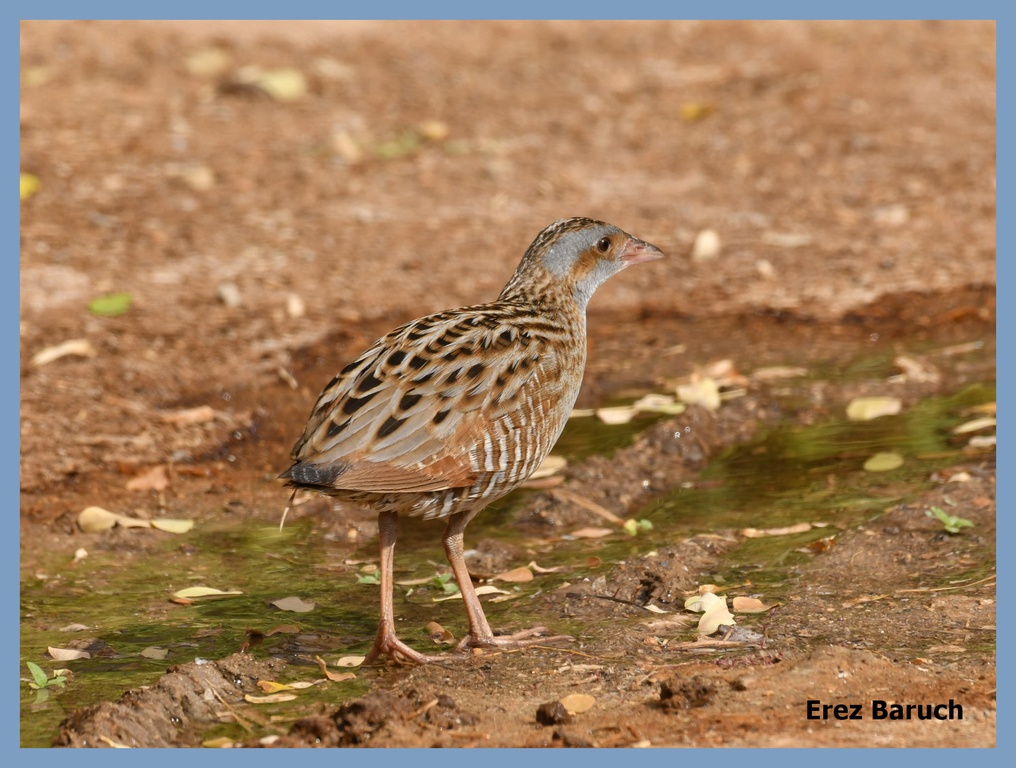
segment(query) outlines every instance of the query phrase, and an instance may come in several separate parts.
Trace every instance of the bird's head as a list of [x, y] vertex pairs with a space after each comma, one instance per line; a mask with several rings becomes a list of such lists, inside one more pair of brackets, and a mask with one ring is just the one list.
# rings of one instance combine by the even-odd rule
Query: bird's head
[[583, 309], [597, 288], [610, 277], [630, 265], [661, 258], [663, 254], [657, 247], [632, 236], [613, 225], [585, 218], [571, 218], [557, 221], [545, 228], [531, 244], [512, 279], [502, 293], [502, 298], [527, 290], [541, 292], [555, 284], [571, 293]]

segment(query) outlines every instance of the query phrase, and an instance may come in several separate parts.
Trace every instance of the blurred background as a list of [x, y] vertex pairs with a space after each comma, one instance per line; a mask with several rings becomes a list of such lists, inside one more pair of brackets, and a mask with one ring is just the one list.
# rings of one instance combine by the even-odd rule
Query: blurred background
[[[391, 325], [431, 311], [494, 299], [534, 235], [557, 218], [580, 215], [604, 219], [662, 247], [671, 258], [609, 282], [593, 300], [590, 313], [619, 312], [626, 323], [666, 316], [698, 317], [757, 310], [830, 320], [887, 294], [994, 285], [995, 41], [992, 22], [494, 22], [230, 22], [23, 21], [21, 39], [21, 343], [23, 374], [23, 488], [78, 473], [115, 455], [159, 457], [160, 436], [130, 445], [67, 445], [59, 420], [35, 418], [56, 411], [84, 431], [115, 434], [146, 408], [183, 405], [209, 390], [255, 385], [288, 369], [291, 353], [343, 331], [364, 344]], [[31, 365], [31, 357], [67, 341], [80, 342], [60, 367]], [[112, 295], [112, 306], [85, 311], [89, 302]]]

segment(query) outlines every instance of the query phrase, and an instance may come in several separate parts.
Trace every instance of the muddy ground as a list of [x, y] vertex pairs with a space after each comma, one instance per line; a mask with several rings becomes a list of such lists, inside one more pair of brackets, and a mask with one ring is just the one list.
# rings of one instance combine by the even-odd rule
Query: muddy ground
[[[626, 272], [601, 289], [590, 307], [590, 360], [580, 407], [661, 388], [720, 358], [741, 368], [822, 362], [823, 372], [789, 408], [778, 383], [746, 378], [746, 394], [712, 414], [698, 408], [657, 423], [611, 459], [596, 456], [569, 466], [564, 485], [625, 518], [700, 474], [717, 455], [783, 418], [806, 424], [831, 418], [858, 394], [884, 394], [886, 375], [840, 377], [849, 360], [924, 349], [937, 376], [912, 377], [895, 390], [907, 406], [994, 379], [994, 367], [931, 354], [955, 344], [995, 344], [995, 26], [982, 22], [299, 23], [27, 22], [22, 24], [21, 170], [39, 181], [21, 207], [21, 547], [23, 584], [80, 548], [145, 554], [131, 530], [84, 535], [74, 521], [89, 504], [141, 517], [232, 517], [238, 525], [272, 525], [286, 496], [273, 482], [319, 388], [348, 360], [392, 325], [427, 312], [494, 297], [535, 233], [555, 218], [580, 214], [608, 220], [661, 247], [670, 258]], [[599, 568], [594, 578], [545, 592], [534, 608], [543, 623], [583, 627], [572, 646], [466, 658], [415, 670], [383, 667], [357, 671], [368, 691], [351, 703], [266, 717], [241, 699], [259, 679], [291, 680], [299, 668], [261, 648], [206, 664], [181, 663], [148, 689], [73, 711], [52, 738], [64, 745], [198, 745], [217, 722], [245, 722], [230, 744], [418, 746], [985, 746], [994, 744], [994, 453], [961, 451], [921, 493], [866, 524], [836, 531], [836, 544], [796, 565], [778, 608], [744, 624], [760, 635], [734, 647], [693, 647], [694, 628], [676, 620], [684, 594], [722, 570], [737, 527], [701, 533]], [[962, 703], [964, 719], [939, 722], [809, 721], [808, 702]], [[525, 498], [511, 525], [543, 539], [600, 518], [547, 492]], [[372, 529], [361, 511], [312, 501], [295, 512], [323, 532]], [[573, 692], [595, 696], [593, 709], [562, 720], [536, 710]], [[129, 292], [133, 303], [121, 317], [90, 314], [87, 302], [110, 292]], [[950, 536], [924, 511], [950, 503], [975, 526]], [[127, 483], [156, 465], [171, 466], [163, 491], [127, 490]], [[39, 365], [34, 355], [67, 340], [86, 340], [85, 352]], [[484, 538], [486, 573], [526, 564]], [[691, 258], [696, 237], [706, 228], [718, 232], [722, 248], [711, 259]], [[305, 91], [276, 92], [282, 67], [301, 73]], [[44, 647], [22, 647], [22, 661], [43, 659]], [[696, 441], [667, 439], [690, 425]], [[45, 615], [21, 619], [44, 628]]]

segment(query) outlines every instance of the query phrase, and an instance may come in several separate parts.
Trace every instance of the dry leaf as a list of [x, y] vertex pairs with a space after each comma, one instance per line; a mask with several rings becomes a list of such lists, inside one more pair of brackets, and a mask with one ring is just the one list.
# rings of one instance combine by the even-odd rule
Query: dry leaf
[[932, 382], [937, 382], [941, 379], [939, 373], [932, 367], [906, 356], [899, 356], [894, 359], [894, 365], [903, 371], [901, 377], [893, 377], [893, 380], [900, 378], [906, 379], [917, 383]]
[[202, 741], [201, 746], [205, 748], [232, 748], [236, 742], [228, 737], [222, 736]]
[[602, 422], [609, 425], [619, 425], [629, 423], [638, 412], [633, 406], [616, 406], [596, 409], [595, 413], [597, 417]]
[[337, 673], [328, 670], [326, 662], [319, 656], [315, 656], [314, 659], [317, 663], [322, 673], [326, 676], [329, 681], [336, 682], [342, 682], [356, 678], [356, 674], [351, 672]]
[[357, 667], [363, 664], [366, 658], [365, 656], [344, 656], [334, 663], [334, 666], [343, 667]]
[[418, 578], [394, 581], [394, 583], [399, 586], [418, 586], [431, 583], [434, 577], [432, 576]]
[[249, 694], [244, 694], [244, 700], [249, 703], [254, 704], [269, 704], [280, 703], [294, 700], [297, 698], [296, 694], [283, 692], [262, 696], [257, 696]]
[[182, 426], [183, 425], [206, 423], [214, 420], [216, 414], [214, 409], [210, 406], [206, 405], [196, 407], [163, 414], [160, 417], [163, 422]]
[[78, 516], [77, 523], [79, 527], [83, 532], [90, 533], [95, 533], [111, 529], [116, 525], [119, 516], [100, 507], [92, 506], [84, 509]]
[[669, 613], [669, 612], [653, 604], [648, 604], [644, 607], [647, 611], [658, 614], [665, 614]]
[[946, 644], [944, 645], [938, 645], [932, 646], [926, 649], [926, 652], [931, 653], [966, 653], [966, 648], [956, 645]]
[[878, 452], [867, 459], [862, 466], [864, 470], [870, 472], [881, 472], [894, 470], [903, 465], [905, 459], [900, 454], [893, 452]]
[[194, 527], [194, 521], [190, 520], [161, 518], [149, 521], [151, 527], [166, 532], [181, 534], [188, 532]]
[[120, 527], [127, 528], [151, 528], [151, 523], [149, 520], [130, 517], [121, 515], [117, 515], [117, 523]]
[[66, 356], [93, 357], [97, 354], [94, 348], [87, 339], [76, 339], [66, 341], [58, 345], [47, 347], [35, 354], [32, 358], [32, 364], [41, 367]]
[[581, 714], [591, 709], [597, 700], [592, 696], [587, 694], [572, 694], [562, 698], [560, 702], [564, 707], [567, 712], [571, 715]]
[[567, 566], [558, 566], [546, 568], [539, 566], [534, 560], [528, 564], [528, 568], [538, 574], [544, 574], [557, 572], [567, 570]]
[[492, 576], [490, 581], [498, 580], [513, 583], [523, 583], [532, 581], [534, 578], [533, 572], [526, 567], [519, 567], [503, 573]]
[[642, 397], [635, 402], [632, 407], [638, 412], [661, 413], [667, 415], [677, 415], [684, 412], [687, 409], [684, 403], [677, 402], [674, 396], [655, 393], [651, 393]]
[[772, 536], [790, 535], [809, 531], [813, 527], [811, 523], [803, 522], [794, 525], [767, 529], [744, 528], [739, 533], [746, 538], [758, 538]]
[[131, 748], [127, 745], [116, 741], [103, 734], [99, 734], [97, 738], [111, 748], [120, 749], [128, 749]]
[[266, 636], [271, 636], [275, 634], [299, 634], [302, 630], [298, 625], [288, 624], [278, 625], [272, 628], [265, 633]]
[[292, 686], [272, 681], [259, 680], [256, 685], [263, 691], [268, 694], [281, 692], [282, 691], [293, 690]]
[[711, 378], [702, 378], [700, 379], [693, 379], [690, 383], [677, 385], [676, 391], [678, 398], [683, 402], [689, 405], [699, 405], [711, 411], [718, 410], [721, 401], [719, 387], [715, 379]]
[[703, 592], [699, 594], [694, 595], [686, 599], [684, 605], [684, 609], [696, 612], [704, 612], [722, 599], [713, 592]]
[[751, 374], [751, 378], [760, 381], [776, 380], [806, 376], [809, 372], [806, 368], [787, 366], [770, 366], [757, 369]]
[[581, 539], [584, 538], [601, 538], [609, 535], [615, 531], [611, 529], [590, 527], [586, 527], [573, 531], [570, 536]]
[[977, 431], [984, 429], [996, 427], [996, 419], [992, 417], [981, 417], [964, 423], [957, 426], [951, 430], [953, 434], [964, 434]]
[[128, 490], [145, 491], [150, 490], [163, 491], [168, 485], [168, 478], [165, 465], [157, 465], [144, 473], [134, 478], [127, 483], [126, 487]]
[[281, 610], [301, 613], [313, 611], [317, 604], [311, 602], [306, 602], [295, 596], [291, 596], [270, 602], [271, 605]]
[[[479, 596], [494, 594], [505, 595], [510, 593], [488, 584], [476, 588], [475, 593]], [[450, 600], [461, 600], [462, 596], [461, 591], [452, 595], [437, 598], [433, 598], [433, 602], [442, 602]]]
[[887, 415], [894, 415], [900, 412], [902, 405], [900, 398], [890, 397], [861, 397], [853, 400], [847, 406], [846, 413], [849, 420], [856, 421], [863, 421], [870, 420]]
[[720, 254], [722, 247], [720, 236], [714, 229], [704, 229], [697, 234], [692, 247], [691, 254], [691, 259], [696, 262], [707, 261], [715, 258]]
[[66, 648], [48, 647], [47, 652], [55, 661], [65, 661], [81, 659], [90, 659], [91, 655], [88, 651]]
[[625, 521], [614, 513], [600, 505], [570, 490], [563, 488], [553, 491], [553, 495], [564, 500], [574, 503], [618, 525], [625, 526]]
[[279, 68], [265, 71], [257, 80], [257, 85], [275, 100], [285, 102], [299, 100], [307, 91], [307, 82], [302, 72], [293, 68]]
[[565, 468], [568, 462], [564, 457], [553, 455], [548, 455], [537, 469], [530, 475], [529, 480], [533, 480], [551, 476]]
[[760, 600], [756, 598], [738, 596], [733, 598], [732, 602], [733, 612], [750, 614], [757, 613], [763, 613], [770, 610], [773, 606], [765, 604]]
[[456, 641], [452, 633], [437, 622], [431, 621], [426, 626], [426, 631], [431, 639], [436, 644], [452, 644]]
[[716, 602], [706, 609], [700, 619], [697, 632], [702, 635], [711, 635], [716, 632], [721, 625], [732, 625], [736, 623], [733, 616], [728, 609], [726, 599], [722, 598], [717, 598]]

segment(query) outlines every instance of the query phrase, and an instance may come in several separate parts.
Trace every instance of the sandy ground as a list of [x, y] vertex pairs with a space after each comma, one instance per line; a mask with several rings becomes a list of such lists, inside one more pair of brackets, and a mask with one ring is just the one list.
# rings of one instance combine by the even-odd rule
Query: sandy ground
[[[627, 364], [632, 339], [659, 356], [683, 341], [680, 328], [722, 317], [769, 324], [760, 333], [777, 345], [785, 322], [808, 344], [856, 320], [874, 334], [906, 317], [918, 328], [954, 323], [992, 333], [995, 277], [995, 29], [989, 22], [432, 22], [194, 23], [186, 22], [22, 22], [21, 171], [37, 178], [39, 189], [21, 203], [21, 557], [77, 535], [72, 519], [103, 488], [106, 504], [137, 505], [123, 478], [156, 463], [198, 464], [219, 459], [234, 435], [269, 434], [236, 472], [279, 470], [315, 393], [337, 367], [392, 325], [427, 312], [494, 298], [532, 237], [557, 217], [584, 215], [607, 220], [663, 248], [669, 259], [614, 280], [597, 294], [589, 312], [595, 353], [582, 402], [587, 405], [623, 386], [648, 386], [660, 370], [640, 374]], [[345, 713], [302, 728], [293, 743], [354, 743], [341, 732], [388, 734], [372, 744], [461, 744], [448, 722], [473, 723], [489, 745], [585, 742], [598, 745], [720, 743], [871, 744], [865, 724], [810, 726], [797, 711], [806, 681], [837, 667], [868, 697], [888, 678], [939, 697], [966, 685], [973, 719], [958, 727], [879, 731], [877, 744], [954, 745], [994, 741], [993, 661], [989, 652], [921, 676], [913, 664], [826, 637], [824, 644], [785, 646], [787, 665], [760, 660], [757, 673], [694, 667], [694, 683], [671, 685], [666, 700], [720, 702], [706, 706], [658, 702], [669, 669], [585, 670], [619, 696], [617, 707], [652, 698], [651, 718], [610, 730], [536, 727], [529, 693], [504, 706], [515, 727], [494, 735], [481, 702], [519, 670], [482, 667], [450, 689], [431, 668], [378, 678], [378, 695], [402, 696], [390, 711], [443, 713], [445, 727], [426, 718], [372, 721], [370, 704], [356, 727], [342, 731]], [[90, 314], [87, 302], [112, 291], [131, 294], [130, 310], [118, 318]], [[745, 724], [767, 701], [790, 712], [781, 736]], [[994, 517], [993, 463], [968, 498], [992, 500], [977, 513], [984, 531]], [[989, 603], [967, 604], [960, 626], [993, 626]], [[85, 352], [40, 365], [32, 357], [71, 339]], [[692, 256], [703, 229], [718, 233], [719, 253]], [[210, 403], [213, 417], [184, 425], [173, 414]], [[671, 375], [686, 374], [698, 361], [688, 354], [673, 362]], [[814, 579], [844, 565], [816, 557]], [[674, 729], [675, 710], [701, 714]], [[937, 545], [924, 539], [910, 545], [926, 556]], [[889, 527], [919, 532], [924, 518]], [[749, 697], [739, 711], [727, 691]], [[515, 662], [534, 675], [541, 662]]]

